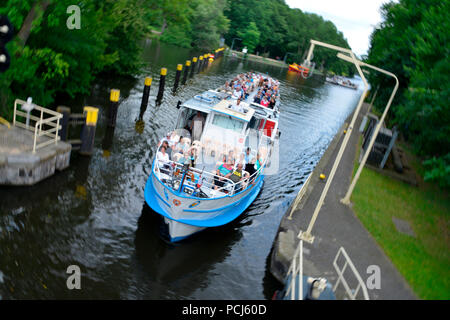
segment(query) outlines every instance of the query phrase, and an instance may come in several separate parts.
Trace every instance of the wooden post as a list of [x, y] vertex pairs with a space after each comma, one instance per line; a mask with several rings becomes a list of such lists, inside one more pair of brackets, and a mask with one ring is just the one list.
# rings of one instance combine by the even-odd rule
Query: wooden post
[[187, 60], [185, 64], [185, 70], [183, 76], [182, 84], [184, 85], [186, 82], [187, 77], [188, 75], [191, 62], [190, 60]]
[[182, 64], [178, 64], [177, 67], [177, 69], [175, 79], [173, 90], [174, 93], [176, 91], [178, 87], [181, 74], [181, 73], [183, 66]]
[[113, 127], [115, 127], [117, 117], [118, 107], [118, 103], [120, 95], [120, 90], [114, 89], [112, 89], [110, 93], [110, 100], [111, 104], [110, 105], [108, 117], [108, 121], [107, 125]]
[[204, 64], [203, 69], [205, 69], [208, 65], [208, 57], [209, 55], [208, 54], [204, 54]]
[[202, 69], [203, 61], [203, 56], [200, 56], [199, 59], [199, 63], [198, 72], [197, 70], [198, 74]]
[[139, 119], [143, 119], [142, 118], [147, 108], [150, 92], [151, 87], [152, 79], [151, 77], [146, 77], [145, 80], [144, 84], [144, 88], [141, 105]]
[[160, 74], [160, 78], [159, 89], [156, 101], [159, 102], [161, 102], [162, 99], [164, 94], [165, 80], [167, 73], [167, 68], [162, 68]]
[[97, 124], [98, 116], [98, 108], [90, 107], [84, 107], [84, 112], [86, 116], [85, 124], [82, 130], [81, 137], [81, 145], [79, 153], [83, 155], [88, 155], [89, 157], [93, 153], [95, 133]]
[[193, 57], [192, 60], [192, 64], [191, 69], [189, 77], [190, 76], [191, 79], [193, 76], [194, 72], [197, 62], [197, 57]]
[[61, 140], [62, 141], [67, 141], [68, 139], [69, 122], [71, 113], [71, 109], [70, 107], [62, 106], [58, 106], [56, 110], [58, 112], [62, 114], [64, 116], [61, 120], [61, 129], [58, 133]]

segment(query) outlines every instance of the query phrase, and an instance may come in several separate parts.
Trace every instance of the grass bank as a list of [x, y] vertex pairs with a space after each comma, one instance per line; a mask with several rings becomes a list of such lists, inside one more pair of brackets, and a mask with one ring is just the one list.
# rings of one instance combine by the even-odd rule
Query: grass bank
[[[352, 195], [353, 208], [354, 212], [404, 277], [418, 297], [422, 299], [450, 299], [450, 239], [449, 234], [450, 200], [447, 192], [440, 190], [437, 186], [426, 183], [419, 179], [419, 185], [415, 187], [380, 174], [368, 168], [364, 168]], [[414, 231], [415, 236], [408, 235], [397, 231], [393, 221], [394, 217], [408, 222]], [[405, 150], [409, 164], [419, 173], [423, 172], [420, 162]], [[357, 153], [355, 162], [354, 175], [358, 166], [359, 151]]]

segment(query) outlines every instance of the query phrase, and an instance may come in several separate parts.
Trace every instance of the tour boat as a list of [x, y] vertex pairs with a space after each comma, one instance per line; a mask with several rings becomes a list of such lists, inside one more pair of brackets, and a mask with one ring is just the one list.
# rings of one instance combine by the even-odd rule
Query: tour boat
[[[152, 169], [145, 188], [145, 200], [154, 211], [162, 216], [167, 227], [170, 241], [174, 242], [182, 240], [204, 229], [224, 225], [234, 220], [248, 208], [258, 195], [263, 185], [264, 177], [273, 157], [273, 151], [278, 142], [279, 98], [272, 109], [252, 102], [259, 88], [256, 84], [253, 92], [247, 92], [248, 96], [240, 102], [239, 109], [231, 91], [230, 93], [223, 89], [209, 90], [197, 95], [185, 102], [178, 102], [178, 117], [175, 129], [159, 143], [152, 164]], [[251, 152], [247, 158], [257, 159], [259, 166], [248, 167], [253, 173], [242, 170], [242, 179], [236, 182], [218, 174], [217, 168], [222, 165], [223, 155], [231, 155], [239, 160], [249, 147]], [[166, 140], [173, 151], [171, 159], [160, 160], [157, 155], [161, 148], [163, 140]], [[183, 152], [176, 152], [178, 144], [185, 148]], [[268, 81], [272, 81], [268, 76], [262, 75]]]

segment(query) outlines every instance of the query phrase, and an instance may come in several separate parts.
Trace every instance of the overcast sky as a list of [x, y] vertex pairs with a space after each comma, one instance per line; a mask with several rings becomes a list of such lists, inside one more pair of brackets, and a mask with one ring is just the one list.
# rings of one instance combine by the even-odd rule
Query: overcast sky
[[379, 9], [383, 3], [390, 2], [387, 0], [286, 0], [286, 3], [292, 8], [298, 8], [305, 12], [315, 13], [322, 16], [325, 20], [329, 20], [334, 23], [339, 31], [343, 33], [353, 51], [358, 55], [367, 54], [369, 46], [369, 38], [374, 28], [381, 20]]

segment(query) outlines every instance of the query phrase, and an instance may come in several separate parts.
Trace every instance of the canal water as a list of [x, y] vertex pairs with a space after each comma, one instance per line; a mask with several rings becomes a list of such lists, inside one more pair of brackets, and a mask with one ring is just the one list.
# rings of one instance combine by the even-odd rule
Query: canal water
[[[72, 153], [71, 167], [32, 187], [0, 187], [0, 299], [76, 299], [81, 298], [110, 299], [270, 299], [277, 284], [270, 275], [267, 263], [273, 241], [281, 218], [338, 130], [357, 104], [361, 92], [328, 84], [317, 78], [304, 79], [299, 75], [280, 68], [230, 57], [221, 57], [202, 72], [196, 75], [172, 94], [176, 65], [199, 53], [176, 47], [149, 41], [145, 45], [143, 56], [145, 65], [136, 80], [105, 77], [93, 85], [91, 94], [69, 103], [80, 110], [83, 105], [97, 106], [100, 110], [93, 157], [88, 158]], [[161, 220], [144, 202], [144, 187], [151, 169], [151, 162], [157, 140], [175, 125], [178, 100], [187, 100], [197, 93], [217, 87], [237, 74], [250, 70], [264, 72], [280, 81], [282, 103], [279, 125], [281, 131], [279, 172], [275, 175], [267, 176], [261, 193], [245, 213], [231, 224], [202, 232], [184, 242], [173, 244], [167, 242], [161, 232]], [[122, 90], [115, 131], [106, 129], [109, 92], [113, 88]], [[145, 76], [153, 76], [150, 103], [144, 118], [144, 125], [136, 126]], [[69, 274], [65, 273], [70, 265], [78, 265], [81, 271], [81, 290], [68, 290], [66, 283]], [[161, 105], [155, 106], [160, 67], [168, 67], [165, 96]]]

